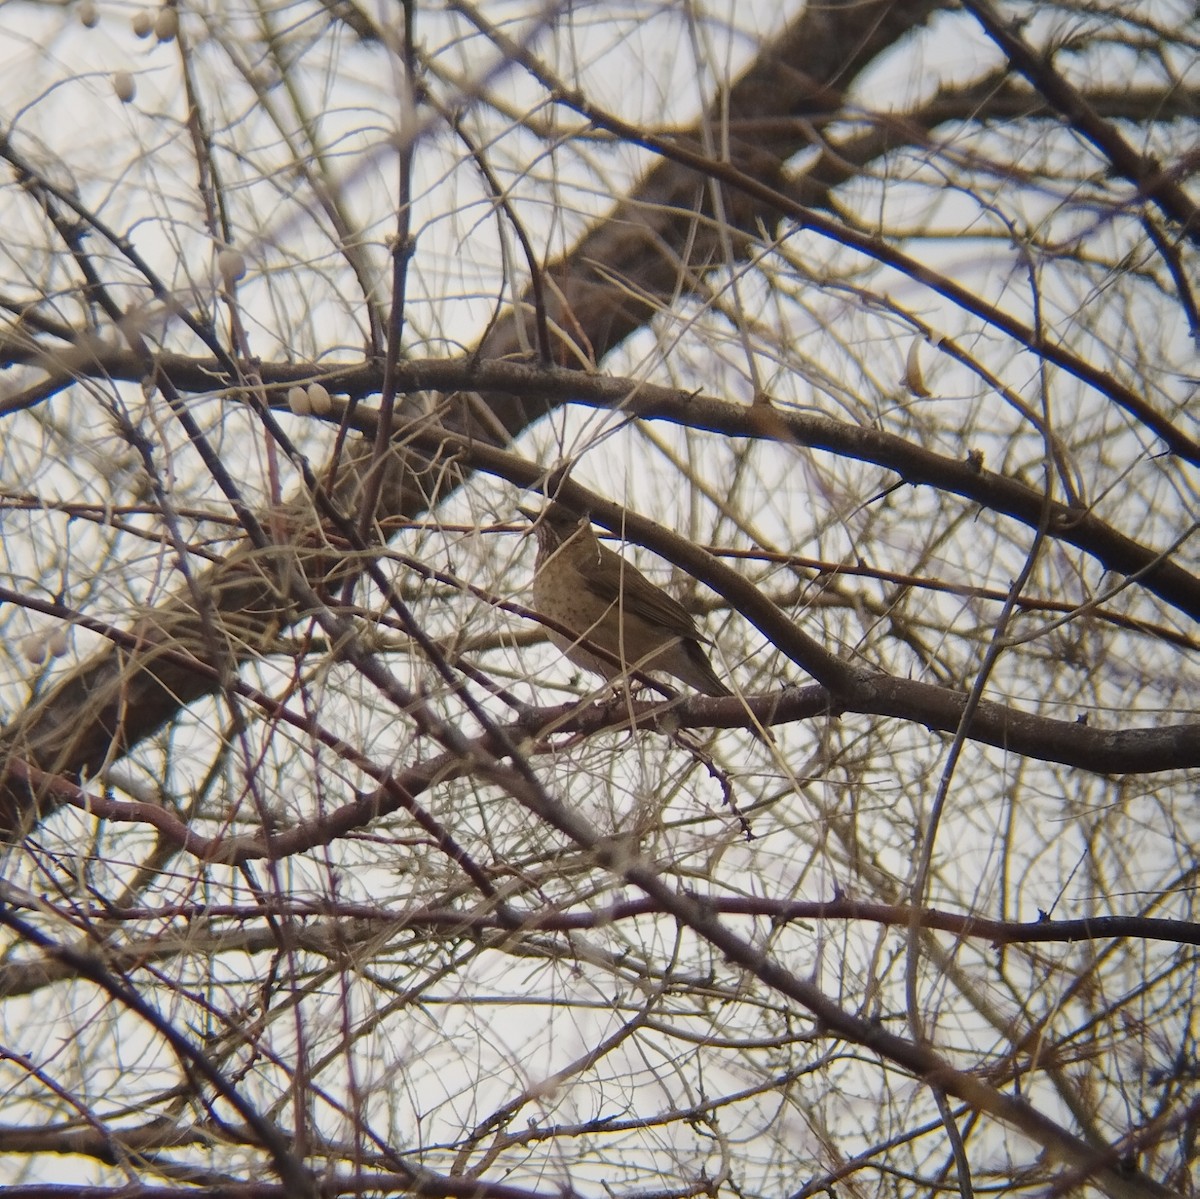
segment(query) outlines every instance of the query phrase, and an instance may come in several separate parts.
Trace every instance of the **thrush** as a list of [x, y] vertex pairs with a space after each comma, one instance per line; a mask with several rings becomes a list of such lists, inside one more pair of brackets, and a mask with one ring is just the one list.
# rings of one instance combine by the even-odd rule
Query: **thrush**
[[721, 698], [732, 694], [715, 673], [702, 646], [710, 643], [698, 630], [693, 618], [680, 604], [617, 553], [601, 544], [589, 523], [555, 501], [539, 515], [520, 509], [533, 520], [538, 546], [532, 590], [535, 611], [571, 632], [571, 637], [549, 628], [549, 637], [571, 662], [612, 682], [632, 669], [662, 672], [707, 695]]

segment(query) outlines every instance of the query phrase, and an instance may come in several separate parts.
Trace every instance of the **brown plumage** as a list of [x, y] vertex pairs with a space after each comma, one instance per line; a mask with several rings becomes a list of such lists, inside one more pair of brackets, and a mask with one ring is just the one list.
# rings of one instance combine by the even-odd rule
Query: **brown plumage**
[[[630, 669], [665, 672], [708, 696], [723, 697], [733, 694], [716, 675], [701, 644], [707, 642], [686, 609], [621, 556], [600, 543], [589, 522], [554, 501], [539, 515], [521, 510], [535, 522], [538, 548], [533, 585], [533, 606], [539, 614], [572, 631], [574, 638], [549, 629], [549, 636], [571, 662], [608, 680], [618, 679]], [[587, 648], [589, 643], [613, 656], [609, 659]]]

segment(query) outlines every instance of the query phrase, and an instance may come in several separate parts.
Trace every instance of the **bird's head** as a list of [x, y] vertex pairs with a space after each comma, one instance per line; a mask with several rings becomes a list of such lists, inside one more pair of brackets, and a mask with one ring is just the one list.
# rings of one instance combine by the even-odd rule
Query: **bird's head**
[[551, 553], [578, 533], [582, 527], [589, 527], [586, 519], [557, 501], [551, 501], [540, 513], [518, 506], [518, 511], [532, 522], [534, 532], [538, 539], [539, 551], [543, 556]]

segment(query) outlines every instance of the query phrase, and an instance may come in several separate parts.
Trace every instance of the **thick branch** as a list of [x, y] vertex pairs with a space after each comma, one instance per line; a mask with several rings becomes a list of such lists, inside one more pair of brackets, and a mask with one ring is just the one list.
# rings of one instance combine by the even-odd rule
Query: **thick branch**
[[[706, 205], [706, 186], [691, 169], [665, 161], [552, 271], [561, 295], [559, 317], [587, 343], [597, 361], [654, 314], [657, 305], [673, 294], [680, 276], [678, 258], [686, 245], [702, 267], [718, 258], [722, 240], [712, 220], [695, 221], [695, 205]], [[4, 747], [47, 772], [73, 779], [95, 770], [167, 724], [182, 707], [213, 690], [211, 679], [142, 668], [107, 650], [43, 697], [34, 710], [5, 730]], [[709, 123], [735, 118], [772, 119], [834, 110], [841, 91], [870, 61], [920, 24], [940, 5], [932, 0], [846, 0], [834, 4], [810, 5], [702, 120]], [[243, 661], [268, 647], [279, 626], [279, 590], [266, 576], [247, 578], [247, 566], [255, 554], [239, 551], [196, 583], [222, 612], [239, 614], [239, 640], [227, 648], [232, 660]], [[414, 451], [391, 472], [379, 497], [376, 519], [418, 515], [461, 484], [463, 475], [440, 457]], [[554, 405], [521, 395], [488, 394], [483, 405], [459, 404], [445, 418], [452, 429], [474, 441], [495, 442], [500, 428], [514, 437]], [[190, 646], [203, 644], [203, 627], [190, 600], [174, 599], [162, 605], [150, 623]], [[477, 350], [481, 357], [506, 357], [529, 345], [520, 303], [492, 328]], [[764, 154], [757, 138], [754, 165], [774, 180], [786, 160], [809, 142], [801, 126], [789, 120]], [[0, 790], [0, 826], [12, 832], [40, 819], [39, 798], [22, 786]], [[298, 555], [297, 562], [313, 587], [326, 581], [328, 562], [320, 556]], [[294, 544], [323, 545], [317, 521], [295, 527]], [[757, 222], [763, 209], [741, 202], [735, 219]], [[611, 273], [596, 273], [599, 261], [632, 286], [613, 287]], [[419, 415], [411, 409], [397, 412], [397, 424]], [[634, 294], [656, 298], [647, 303], [628, 304]], [[356, 491], [351, 478], [342, 490]], [[212, 376], [199, 386], [211, 390]]]

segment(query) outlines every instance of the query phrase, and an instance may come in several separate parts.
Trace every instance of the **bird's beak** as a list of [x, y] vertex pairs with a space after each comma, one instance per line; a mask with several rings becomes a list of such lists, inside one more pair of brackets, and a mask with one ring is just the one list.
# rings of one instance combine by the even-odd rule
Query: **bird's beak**
[[530, 522], [529, 526], [521, 536], [527, 536], [534, 531], [539, 520], [541, 519], [542, 513], [530, 509], [517, 504], [516, 509], [519, 514], [524, 517]]

